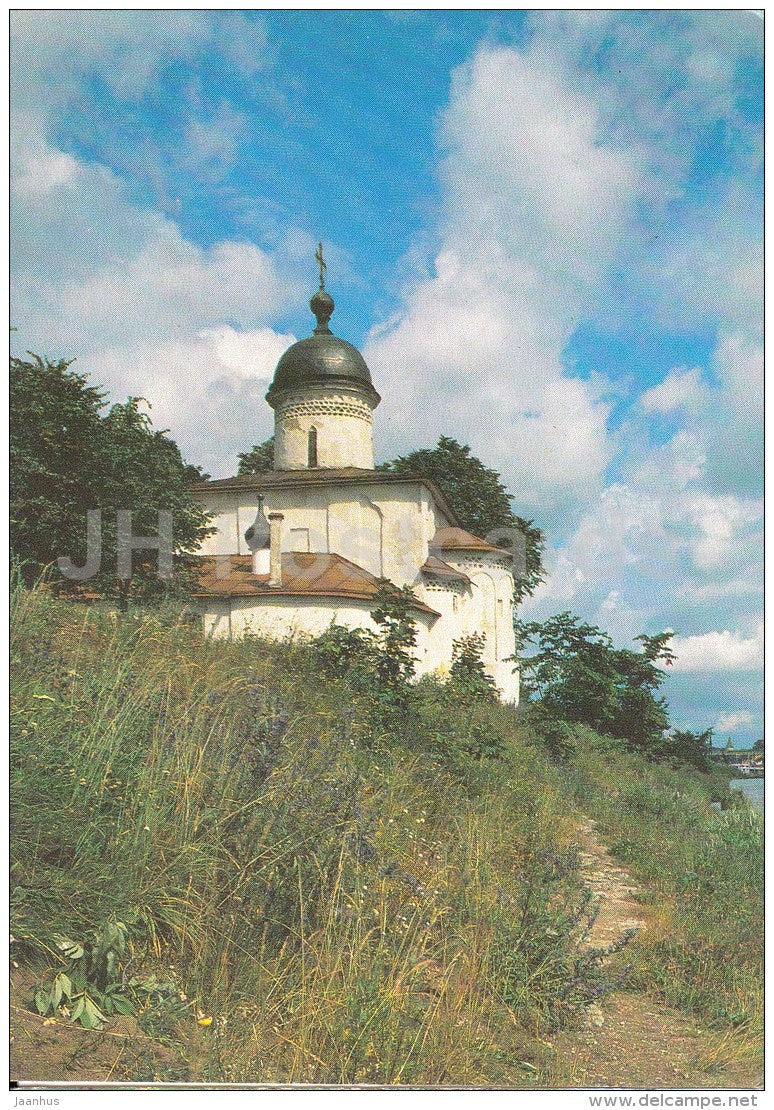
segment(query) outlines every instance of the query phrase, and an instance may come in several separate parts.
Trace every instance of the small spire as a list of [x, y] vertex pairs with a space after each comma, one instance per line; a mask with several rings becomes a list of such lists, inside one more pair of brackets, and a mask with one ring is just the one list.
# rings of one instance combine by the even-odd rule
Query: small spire
[[335, 306], [334, 301], [325, 290], [324, 284], [327, 267], [323, 257], [322, 243], [320, 241], [314, 256], [319, 266], [320, 278], [320, 286], [318, 292], [311, 298], [310, 307], [317, 320], [317, 325], [313, 330], [315, 334], [330, 334], [329, 321]]

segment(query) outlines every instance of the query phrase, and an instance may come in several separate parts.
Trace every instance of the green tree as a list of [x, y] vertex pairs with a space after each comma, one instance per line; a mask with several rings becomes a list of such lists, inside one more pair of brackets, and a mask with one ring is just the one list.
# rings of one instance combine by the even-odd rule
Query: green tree
[[487, 467], [471, 453], [470, 448], [449, 437], [441, 436], [435, 448], [418, 450], [380, 465], [379, 470], [406, 476], [419, 476], [432, 480], [447, 500], [464, 528], [482, 537], [499, 529], [517, 528], [524, 536], [526, 567], [516, 575], [515, 598], [517, 602], [532, 593], [543, 577], [542, 557], [544, 545], [543, 533], [533, 522], [517, 516], [513, 510], [510, 497], [497, 472]]
[[669, 647], [670, 633], [635, 637], [643, 645], [640, 651], [615, 648], [609, 636], [598, 628], [584, 623], [567, 611], [542, 622], [516, 622], [518, 651], [530, 648], [533, 653], [521, 655], [522, 687], [528, 698], [539, 703], [543, 712], [553, 719], [586, 725], [600, 733], [622, 740], [634, 749], [657, 754], [663, 750], [664, 734], [669, 724], [666, 702], [656, 694], [666, 676], [656, 663], [671, 664], [674, 656]]
[[117, 579], [117, 510], [131, 510], [134, 536], [152, 536], [158, 533], [160, 510], [171, 510], [176, 583], [185, 580], [186, 555], [194, 551], [209, 531], [206, 515], [187, 489], [192, 475], [176, 444], [163, 432], [154, 430], [147, 414], [140, 411], [140, 398], [131, 398], [106, 410], [105, 391], [93, 386], [65, 360], [55, 362], [32, 355], [30, 360], [10, 359], [10, 448], [11, 478], [10, 525], [12, 550], [21, 563], [28, 581], [61, 557], [69, 557], [76, 566], [84, 565], [87, 555], [87, 509], [101, 509], [102, 555], [98, 572], [87, 581], [91, 588], [116, 591], [124, 599], [131, 593], [148, 593], [171, 586], [159, 579], [156, 553], [137, 551], [133, 559], [133, 578]]
[[272, 436], [261, 444], [255, 445], [247, 452], [238, 454], [238, 475], [259, 474], [274, 470], [274, 437]]
[[701, 732], [673, 729], [666, 741], [664, 747], [664, 753], [677, 763], [687, 763], [702, 771], [708, 770], [711, 764], [713, 729], [709, 728]]
[[33, 575], [61, 554], [71, 554], [74, 559], [85, 556], [85, 508], [97, 505], [95, 498], [97, 451], [105, 393], [87, 383], [87, 377], [69, 369], [70, 363], [64, 360], [50, 362], [33, 355], [30, 362], [11, 357], [9, 391], [10, 413], [10, 537], [14, 553], [28, 564]]

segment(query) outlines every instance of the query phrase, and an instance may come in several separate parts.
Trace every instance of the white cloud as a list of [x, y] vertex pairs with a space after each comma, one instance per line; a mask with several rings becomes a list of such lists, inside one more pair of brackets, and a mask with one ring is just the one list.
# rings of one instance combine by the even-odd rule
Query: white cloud
[[106, 167], [81, 163], [31, 135], [26, 146], [19, 141], [12, 183], [15, 231], [13, 241], [13, 295], [14, 347], [59, 357], [78, 357], [78, 367], [109, 388], [114, 399], [141, 393], [150, 400], [155, 424], [169, 428], [187, 457], [218, 474], [234, 472], [236, 453], [270, 434], [270, 413], [263, 399], [275, 362], [295, 337], [274, 332], [270, 322], [303, 292], [291, 266], [250, 243], [225, 240], [203, 249], [184, 237], [175, 223], [155, 210], [134, 205], [123, 182]]
[[727, 496], [717, 497], [703, 494], [686, 501], [686, 513], [698, 530], [692, 538], [694, 564], [700, 569], [725, 568], [730, 561], [738, 562], [738, 546], [744, 543], [750, 526], [754, 527], [755, 542], [758, 542], [764, 507], [760, 501]]
[[702, 393], [702, 371], [697, 368], [689, 369], [677, 368], [670, 371], [664, 380], [641, 395], [640, 403], [646, 412], [664, 414], [673, 412], [696, 400]]
[[[538, 618], [568, 607], [610, 631], [619, 642], [673, 624], [686, 631], [680, 674], [693, 673], [701, 636], [719, 637], [716, 667], [733, 663], [737, 632], [708, 633], [724, 613], [732, 630], [758, 611], [761, 507], [755, 488], [741, 474], [755, 475], [759, 416], [760, 348], [756, 333], [760, 296], [759, 247], [750, 203], [732, 190], [682, 228], [666, 205], [680, 194], [702, 127], [730, 109], [736, 62], [756, 39], [726, 20], [727, 49], [717, 51], [722, 35], [690, 17], [674, 39], [655, 38], [643, 23], [599, 13], [569, 20], [577, 39], [571, 47], [552, 34], [558, 23], [535, 16], [536, 34], [525, 52], [486, 48], [455, 74], [449, 106], [442, 120], [444, 205], [435, 267], [407, 287], [403, 312], [372, 334], [366, 354], [379, 380], [391, 375], [401, 383], [401, 409], [385, 398], [382, 412], [384, 455], [394, 445], [427, 443], [440, 430], [451, 431], [500, 471], [520, 510], [549, 528], [548, 578], [524, 606], [524, 614]], [[675, 367], [660, 383], [642, 393], [615, 434], [607, 431], [608, 401], [595, 382], [572, 379], [562, 368], [562, 352], [577, 322], [594, 312], [611, 264], [625, 265], [652, 305], [663, 303], [662, 322], [683, 327], [720, 322], [719, 340], [710, 366]], [[626, 63], [604, 73], [577, 64], [603, 37]], [[666, 443], [654, 444], [649, 431], [653, 415], [668, 415], [678, 426]], [[644, 210], [657, 234], [644, 246], [640, 220]], [[432, 434], [425, 429], [428, 398], [435, 397]], [[610, 458], [615, 461], [616, 481], [604, 480]]]
[[145, 10], [139, 9], [41, 10], [17, 10], [10, 12], [12, 104], [16, 110], [33, 108], [51, 114], [62, 103], [81, 90], [83, 76], [97, 76], [120, 100], [139, 101], [156, 80], [160, 70], [173, 63], [178, 65], [207, 49], [226, 59], [233, 74], [250, 81], [268, 68], [272, 53], [263, 19], [237, 11]]
[[241, 143], [247, 134], [247, 121], [245, 116], [224, 103], [208, 118], [197, 117], [189, 120], [185, 126], [184, 132], [187, 148], [178, 158], [183, 169], [194, 172], [198, 181], [205, 183], [215, 183], [224, 179], [236, 163]]
[[126, 99], [139, 99], [156, 77], [161, 65], [188, 57], [211, 39], [213, 26], [209, 14], [190, 11], [94, 10], [16, 10], [11, 13], [11, 85], [12, 107], [51, 113], [77, 89], [84, 75], [98, 75], [114, 93]]
[[720, 119], [731, 124], [730, 135], [749, 158], [761, 153], [762, 128], [746, 128], [736, 109], [739, 73], [763, 53], [763, 29], [759, 21], [746, 11], [644, 11], [614, 10], [589, 12], [560, 11], [532, 13], [533, 47], [566, 71], [570, 80], [598, 99], [607, 133], [638, 142], [643, 166], [653, 175], [654, 189], [647, 202], [657, 207], [664, 206], [681, 194], [683, 179], [691, 168], [696, 146], [706, 139], [705, 129]]
[[742, 671], [759, 670], [763, 664], [763, 628], [762, 623], [753, 635], [746, 638], [743, 634], [726, 629], [685, 637], [676, 637], [672, 643], [676, 658], [672, 669], [677, 673], [683, 672]]
[[561, 355], [581, 312], [617, 249], [637, 187], [637, 171], [627, 156], [598, 142], [595, 103], [564, 88], [557, 72], [530, 55], [507, 49], [482, 49], [453, 75], [451, 97], [440, 128], [445, 152], [440, 172], [445, 196], [441, 246], [431, 275], [422, 275], [406, 291], [403, 311], [369, 337], [365, 354], [378, 379], [395, 381], [394, 397], [385, 397], [383, 452], [427, 442], [426, 397], [438, 399], [436, 427], [470, 443], [474, 451], [498, 467], [526, 513], [566, 512], [598, 486], [611, 454], [606, 431], [608, 405], [594, 384], [566, 375]]
[[149, 398], [154, 425], [170, 428], [185, 457], [202, 465], [206, 471], [221, 475], [235, 473], [237, 453], [269, 437], [272, 429], [272, 414], [264, 398], [279, 357], [296, 338], [291, 335], [280, 335], [266, 327], [243, 330], [222, 326], [164, 339], [152, 339], [94, 352], [86, 360], [97, 381], [110, 382], [118, 395], [139, 394]]
[[750, 712], [746, 711], [731, 711], [721, 714], [718, 718], [715, 725], [716, 732], [733, 732], [741, 727], [753, 724], [754, 718]]
[[691, 634], [713, 626], [719, 615], [734, 619], [759, 611], [761, 590], [760, 539], [763, 506], [760, 500], [707, 494], [702, 487], [703, 461], [692, 455], [689, 439], [678, 449], [674, 439], [655, 452], [644, 451], [636, 465], [632, 459], [623, 481], [611, 484], [590, 500], [575, 529], [548, 554], [548, 576], [523, 609], [537, 620], [568, 606], [603, 626], [622, 642], [643, 631], [652, 632], [672, 623]]

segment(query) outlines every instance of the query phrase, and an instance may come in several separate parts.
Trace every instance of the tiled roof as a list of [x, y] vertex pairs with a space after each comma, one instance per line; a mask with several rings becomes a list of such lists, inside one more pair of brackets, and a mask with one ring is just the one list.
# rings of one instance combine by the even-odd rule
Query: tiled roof
[[470, 583], [470, 579], [464, 572], [457, 570], [436, 556], [430, 554], [421, 569], [423, 573], [442, 578]]
[[273, 487], [356, 481], [365, 479], [372, 480], [385, 477], [381, 472], [360, 468], [349, 467], [332, 469], [316, 468], [305, 470], [268, 471], [257, 474], [247, 474], [221, 479], [212, 479], [192, 484], [191, 489], [195, 491], [255, 489], [256, 490]]
[[432, 481], [419, 475], [400, 475], [382, 471], [359, 468], [315, 468], [306, 470], [270, 471], [252, 475], [240, 475], [229, 478], [194, 482], [190, 487], [192, 491], [202, 493], [222, 491], [260, 491], [265, 489], [302, 487], [306, 486], [360, 483], [377, 483], [421, 483], [429, 490], [444, 515], [454, 524], [457, 519], [452, 509], [439, 489]]
[[459, 527], [449, 527], [437, 530], [429, 545], [431, 550], [471, 550], [496, 553], [503, 555], [511, 555], [512, 553], [502, 548], [497, 547]]
[[[200, 569], [199, 588], [192, 592], [199, 597], [249, 597], [274, 596], [337, 597], [362, 600], [372, 600], [383, 582], [363, 568], [336, 554], [297, 552], [284, 552], [282, 556], [282, 585], [278, 587], [268, 586], [268, 575], [253, 575], [251, 555], [199, 556]], [[417, 610], [436, 616], [441, 615], [418, 599], [414, 604]]]

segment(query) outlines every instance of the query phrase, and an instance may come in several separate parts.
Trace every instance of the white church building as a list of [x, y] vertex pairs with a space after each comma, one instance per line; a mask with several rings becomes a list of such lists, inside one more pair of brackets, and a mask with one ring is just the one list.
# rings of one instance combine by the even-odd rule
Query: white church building
[[333, 335], [328, 325], [335, 304], [322, 285], [309, 304], [318, 321], [312, 336], [295, 343], [281, 356], [266, 398], [275, 416], [274, 469], [265, 473], [198, 482], [193, 488], [196, 498], [210, 515], [215, 532], [202, 544], [200, 583], [196, 596], [207, 636], [238, 637], [248, 633], [276, 639], [318, 635], [333, 623], [353, 628], [376, 628], [369, 614], [382, 579], [411, 588], [415, 597], [416, 673], [448, 674], [456, 638], [475, 633], [484, 636], [484, 664], [506, 701], [518, 702], [519, 678], [510, 657], [514, 655], [513, 608], [514, 584], [511, 552], [463, 530], [437, 486], [420, 476], [406, 477], [374, 469], [373, 417], [380, 400], [363, 357], [353, 345]]

